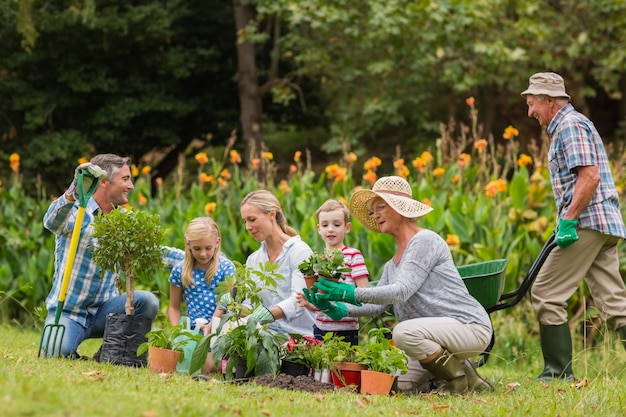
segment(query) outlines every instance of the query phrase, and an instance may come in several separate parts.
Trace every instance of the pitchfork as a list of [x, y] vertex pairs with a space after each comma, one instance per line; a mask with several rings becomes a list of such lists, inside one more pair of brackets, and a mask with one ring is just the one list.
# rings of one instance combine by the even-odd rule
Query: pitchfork
[[87, 203], [97, 188], [100, 178], [106, 175], [106, 172], [94, 165], [82, 168], [78, 167], [76, 175], [76, 188], [78, 196], [79, 206], [71, 239], [69, 252], [59, 294], [55, 317], [54, 324], [49, 324], [44, 326], [39, 348], [38, 357], [41, 356], [42, 348], [45, 357], [60, 356], [60, 352], [64, 335], [66, 330], [65, 325], [59, 323], [63, 308], [77, 250], [85, 210]]

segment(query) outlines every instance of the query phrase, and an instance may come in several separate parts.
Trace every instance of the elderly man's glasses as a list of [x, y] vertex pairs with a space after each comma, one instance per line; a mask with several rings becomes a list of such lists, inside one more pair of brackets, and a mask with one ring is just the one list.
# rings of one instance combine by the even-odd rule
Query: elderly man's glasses
[[387, 207], [387, 204], [383, 203], [381, 203], [379, 204], [374, 205], [370, 208], [369, 215], [371, 216], [383, 210]]

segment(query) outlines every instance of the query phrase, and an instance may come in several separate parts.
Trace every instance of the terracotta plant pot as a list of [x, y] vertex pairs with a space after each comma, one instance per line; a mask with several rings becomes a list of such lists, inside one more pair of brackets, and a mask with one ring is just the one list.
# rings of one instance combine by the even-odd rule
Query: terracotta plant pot
[[149, 366], [151, 370], [157, 373], [166, 373], [175, 372], [181, 353], [182, 352], [154, 347], [149, 347]]
[[361, 380], [361, 371], [367, 369], [366, 365], [350, 362], [334, 362], [334, 368], [331, 373], [333, 383], [336, 388], [351, 387], [357, 392], [360, 390]]
[[394, 382], [394, 376], [390, 374], [367, 370], [361, 370], [361, 385], [360, 392], [364, 394], [385, 395], [389, 394]]
[[318, 277], [315, 275], [305, 275], [304, 277], [306, 285], [307, 290], [309, 290], [310, 291], [315, 282], [317, 282]]

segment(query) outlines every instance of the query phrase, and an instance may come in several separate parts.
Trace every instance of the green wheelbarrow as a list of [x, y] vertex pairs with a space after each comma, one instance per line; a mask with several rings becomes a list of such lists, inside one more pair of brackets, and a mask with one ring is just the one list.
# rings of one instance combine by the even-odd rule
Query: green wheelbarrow
[[[459, 273], [470, 293], [485, 309], [489, 313], [512, 307], [519, 303], [524, 297], [532, 285], [538, 273], [549, 254], [556, 246], [554, 233], [545, 244], [520, 285], [516, 290], [503, 294], [506, 268], [508, 260], [502, 259], [483, 262], [457, 267]], [[490, 343], [482, 354], [477, 366], [481, 366], [485, 364], [495, 343], [495, 329]]]

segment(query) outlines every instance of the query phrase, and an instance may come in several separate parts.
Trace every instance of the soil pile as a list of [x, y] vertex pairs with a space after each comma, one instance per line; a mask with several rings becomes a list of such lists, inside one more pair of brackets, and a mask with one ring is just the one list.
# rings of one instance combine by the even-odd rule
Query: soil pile
[[280, 374], [276, 376], [270, 374], [252, 378], [251, 381], [259, 385], [267, 386], [277, 388], [292, 390], [311, 392], [316, 392], [329, 391], [334, 389], [334, 385], [320, 382], [315, 380], [309, 376], [294, 376], [286, 374]]

